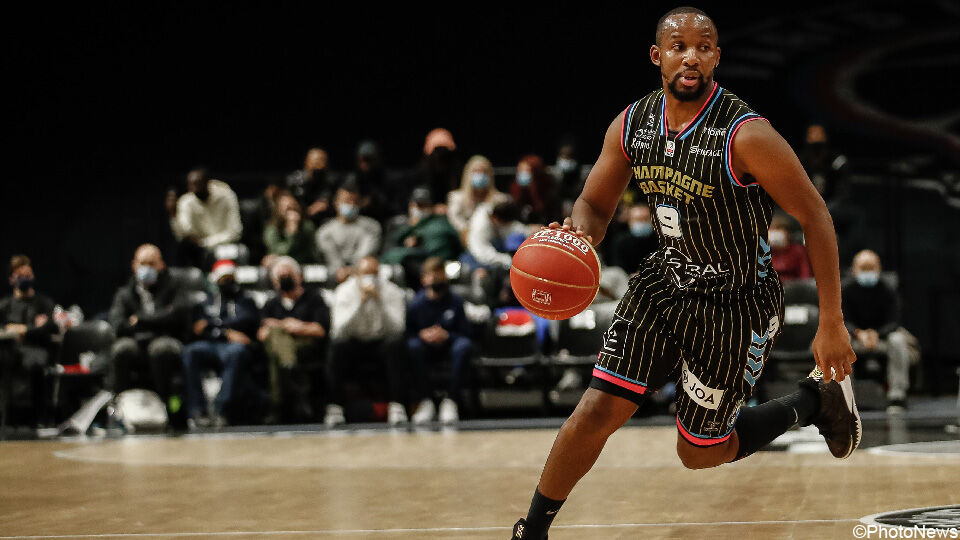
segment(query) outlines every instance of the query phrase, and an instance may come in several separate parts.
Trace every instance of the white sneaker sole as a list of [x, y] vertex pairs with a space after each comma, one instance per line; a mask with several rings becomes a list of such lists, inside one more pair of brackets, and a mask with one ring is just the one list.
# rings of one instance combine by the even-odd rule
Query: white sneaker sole
[[847, 375], [842, 382], [838, 382], [841, 388], [849, 412], [853, 415], [856, 425], [856, 437], [852, 440], [849, 448], [845, 455], [839, 459], [847, 459], [859, 445], [862, 437], [862, 422], [857, 408], [852, 385], [852, 376]]

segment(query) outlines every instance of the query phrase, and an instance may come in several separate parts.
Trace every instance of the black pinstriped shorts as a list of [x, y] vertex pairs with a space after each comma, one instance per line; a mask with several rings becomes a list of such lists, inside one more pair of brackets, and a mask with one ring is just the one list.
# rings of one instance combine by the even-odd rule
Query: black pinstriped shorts
[[614, 319], [606, 333], [590, 386], [639, 403], [646, 392], [658, 389], [669, 381], [677, 382], [677, 426], [682, 436], [692, 444], [703, 446], [718, 444], [729, 438], [741, 406], [751, 395], [760, 376], [780, 327], [783, 315], [782, 286], [774, 275], [746, 293], [719, 293], [711, 295], [688, 293], [678, 288], [655, 261], [648, 259], [630, 282], [629, 290], [616, 309]]

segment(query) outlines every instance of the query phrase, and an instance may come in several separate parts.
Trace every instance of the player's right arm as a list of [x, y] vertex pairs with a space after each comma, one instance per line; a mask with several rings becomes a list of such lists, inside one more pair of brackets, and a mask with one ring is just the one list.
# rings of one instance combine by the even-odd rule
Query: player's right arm
[[[615, 213], [620, 199], [632, 176], [630, 165], [621, 146], [624, 111], [616, 117], [607, 129], [601, 153], [589, 174], [582, 192], [574, 204], [572, 215], [564, 220], [563, 228], [575, 230], [596, 246], [604, 237], [608, 225]], [[556, 222], [550, 226], [560, 226]]]

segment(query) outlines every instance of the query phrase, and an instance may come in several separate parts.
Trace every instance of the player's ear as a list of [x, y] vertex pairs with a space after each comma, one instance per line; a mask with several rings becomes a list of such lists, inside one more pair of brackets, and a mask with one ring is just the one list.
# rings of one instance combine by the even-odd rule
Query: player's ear
[[719, 62], [721, 54], [721, 50], [719, 46], [717, 47], [716, 48], [716, 62], [715, 67], [718, 66], [719, 66]]
[[659, 49], [657, 45], [651, 45], [650, 52], [650, 56], [651, 62], [655, 65], [659, 67], [661, 64], [660, 53]]

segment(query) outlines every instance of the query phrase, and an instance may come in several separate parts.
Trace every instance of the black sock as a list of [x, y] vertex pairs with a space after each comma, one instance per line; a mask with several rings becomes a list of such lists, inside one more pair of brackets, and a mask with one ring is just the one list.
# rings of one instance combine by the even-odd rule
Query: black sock
[[565, 500], [556, 501], [541, 494], [537, 488], [533, 497], [526, 519], [526, 526], [524, 532], [524, 540], [540, 540], [546, 536], [547, 532], [555, 517]]
[[739, 446], [734, 461], [739, 460], [755, 452], [785, 432], [797, 422], [797, 414], [793, 408], [775, 399], [754, 407], [742, 408], [734, 426], [739, 442]]
[[796, 423], [802, 426], [808, 425], [820, 407], [820, 399], [818, 391], [801, 383], [800, 389], [795, 393], [775, 398], [775, 400], [793, 409], [797, 418]]

